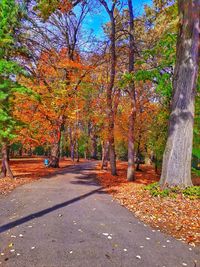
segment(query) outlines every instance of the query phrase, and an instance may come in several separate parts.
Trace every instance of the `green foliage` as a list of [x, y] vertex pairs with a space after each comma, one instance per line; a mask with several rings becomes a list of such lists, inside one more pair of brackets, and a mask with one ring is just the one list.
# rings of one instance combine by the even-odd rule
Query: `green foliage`
[[40, 13], [40, 16], [44, 19], [46, 20], [58, 7], [58, 5], [60, 1], [58, 0], [37, 0], [37, 4], [35, 8], [36, 11], [37, 9]]
[[127, 161], [128, 150], [126, 142], [122, 140], [123, 141], [117, 142], [116, 143], [116, 154], [118, 159], [120, 160]]
[[191, 186], [193, 187], [189, 187], [183, 190], [183, 194], [186, 196], [190, 197], [191, 198], [195, 198], [193, 199], [198, 198], [200, 199], [200, 186]]
[[37, 146], [34, 150], [34, 152], [33, 153], [37, 155], [41, 155], [39, 156], [45, 155], [45, 148], [42, 146]]
[[200, 170], [196, 170], [198, 169], [192, 167], [192, 172], [195, 176], [200, 177]]
[[175, 187], [169, 188], [161, 189], [159, 183], [153, 183], [146, 186], [145, 186], [144, 190], [148, 190], [152, 196], [156, 197], [160, 196], [161, 197], [165, 197], [176, 198], [178, 194], [182, 194], [187, 197], [189, 197], [192, 199], [200, 198], [200, 186], [194, 186], [188, 187], [185, 189], [180, 189], [179, 187]]
[[169, 189], [165, 189], [161, 190], [159, 184], [160, 183], [155, 183], [151, 184], [145, 187], [144, 189], [149, 191], [152, 196], [156, 197], [160, 196], [161, 197], [165, 197], [169, 196], [170, 192], [170, 190]]
[[17, 31], [20, 27], [20, 22], [22, 15], [19, 5], [13, 0], [2, 0], [0, 3], [0, 140], [7, 140], [12, 139], [15, 135], [15, 130], [18, 122], [14, 118], [12, 112], [12, 101], [14, 97], [14, 92], [26, 92], [26, 89], [20, 85], [17, 81], [17, 75], [25, 74], [25, 72], [16, 59], [16, 55], [19, 53], [21, 45], [19, 44], [18, 39]]
[[134, 74], [132, 73], [126, 72], [126, 74], [125, 72], [119, 81], [119, 88], [124, 89], [129, 85], [135, 80]]

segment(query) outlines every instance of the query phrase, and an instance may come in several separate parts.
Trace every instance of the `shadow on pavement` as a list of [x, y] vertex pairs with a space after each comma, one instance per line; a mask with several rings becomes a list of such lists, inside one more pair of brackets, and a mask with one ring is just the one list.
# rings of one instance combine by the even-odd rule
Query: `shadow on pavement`
[[0, 226], [0, 233], [2, 233], [8, 230], [17, 226], [25, 223], [35, 218], [37, 218], [42, 217], [42, 216], [59, 209], [67, 206], [73, 203], [81, 200], [86, 198], [87, 197], [96, 193], [103, 194], [101, 193], [106, 193], [102, 191], [103, 187], [101, 187], [97, 189], [90, 192], [77, 197], [62, 203], [55, 205], [51, 207], [29, 215], [17, 220], [4, 225]]

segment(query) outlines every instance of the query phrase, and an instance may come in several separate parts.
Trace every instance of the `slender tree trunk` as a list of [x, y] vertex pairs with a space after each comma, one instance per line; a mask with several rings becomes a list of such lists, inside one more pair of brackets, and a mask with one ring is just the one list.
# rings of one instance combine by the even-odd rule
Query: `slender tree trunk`
[[70, 146], [70, 154], [72, 161], [74, 161], [75, 155], [75, 146], [73, 141]]
[[76, 158], [78, 163], [80, 161], [79, 154], [79, 146], [77, 138], [76, 141]]
[[109, 9], [107, 2], [104, 0], [99, 0], [100, 2], [105, 8], [110, 18], [111, 28], [110, 39], [111, 43], [110, 50], [111, 63], [110, 70], [110, 77], [109, 84], [107, 88], [107, 108], [108, 128], [108, 132], [109, 152], [110, 161], [111, 173], [113, 175], [117, 175], [116, 162], [115, 146], [114, 129], [114, 121], [113, 100], [113, 89], [115, 80], [116, 70], [116, 23], [114, 15], [114, 12], [117, 1], [113, 1], [111, 9]]
[[91, 136], [92, 145], [91, 158], [93, 159], [97, 159], [97, 137], [94, 133], [92, 137]]
[[74, 162], [75, 154], [75, 145], [73, 136], [71, 126], [69, 129], [70, 146], [70, 156], [73, 162]]
[[14, 177], [9, 165], [9, 161], [8, 148], [6, 143], [3, 143], [2, 148], [2, 164], [0, 178], [5, 178], [8, 174], [8, 178], [9, 177], [13, 179]]
[[108, 119], [108, 131], [109, 151], [110, 160], [111, 174], [113, 175], [117, 175], [116, 162], [115, 146], [114, 129], [114, 116], [112, 98], [112, 93], [114, 85], [115, 77], [116, 69], [115, 71], [116, 63], [116, 56], [115, 45], [116, 31], [115, 27], [116, 27], [115, 23], [114, 12], [113, 11], [111, 15], [110, 13], [111, 23], [111, 68], [110, 79], [110, 83], [107, 89], [107, 99]]
[[139, 135], [139, 139], [137, 151], [137, 162], [136, 171], [141, 171], [139, 167], [140, 167], [140, 143], [141, 135]]
[[19, 149], [19, 156], [22, 157], [23, 153], [23, 147], [22, 145]]
[[161, 187], [170, 186], [177, 186], [184, 187], [192, 185], [191, 176], [191, 161], [193, 137], [194, 104], [195, 100], [195, 90], [197, 82], [199, 59], [199, 49], [200, 41], [199, 43], [200, 25], [200, 0], [179, 0], [178, 2], [180, 21], [180, 27], [177, 42], [177, 48], [176, 63], [173, 81], [173, 87], [172, 106], [169, 124], [169, 129], [167, 142], [163, 158], [162, 173], [160, 183]]
[[[132, 182], [135, 178], [135, 160], [134, 139], [134, 130], [136, 115], [136, 100], [135, 89], [135, 85], [134, 81], [132, 81], [128, 90], [131, 102], [131, 112], [129, 118], [129, 124], [128, 145], [128, 159], [127, 180]], [[130, 30], [129, 45], [129, 73], [133, 73], [134, 69], [135, 58], [134, 51], [134, 43], [135, 45], [134, 38], [134, 18], [133, 13], [132, 0], [128, 0], [129, 12], [129, 26]]]
[[102, 169], [107, 168], [108, 164], [109, 156], [109, 143], [107, 142], [103, 142], [102, 149], [102, 158], [101, 169], [104, 170]]

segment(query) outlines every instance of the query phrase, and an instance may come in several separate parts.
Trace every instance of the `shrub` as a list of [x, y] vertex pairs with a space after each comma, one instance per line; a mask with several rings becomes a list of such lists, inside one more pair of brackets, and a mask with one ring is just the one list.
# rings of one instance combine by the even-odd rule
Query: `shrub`
[[200, 198], [200, 186], [192, 186], [190, 187], [189, 187], [183, 190], [183, 194], [186, 196], [188, 196], [194, 198]]
[[178, 187], [167, 188], [163, 189], [160, 188], [159, 183], [153, 183], [144, 187], [144, 190], [148, 190], [152, 196], [156, 197], [160, 196], [161, 197], [167, 197], [176, 198], [178, 194], [182, 194], [185, 196], [190, 198], [191, 199], [195, 199], [200, 198], [200, 186], [192, 186], [185, 189], [182, 189]]

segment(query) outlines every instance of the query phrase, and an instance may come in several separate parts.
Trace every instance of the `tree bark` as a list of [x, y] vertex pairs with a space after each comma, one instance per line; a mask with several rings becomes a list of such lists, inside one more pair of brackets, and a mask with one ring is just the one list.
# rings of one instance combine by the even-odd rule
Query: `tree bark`
[[78, 163], [80, 161], [79, 152], [79, 146], [77, 138], [76, 141], [76, 159]]
[[54, 143], [51, 148], [51, 153], [49, 167], [55, 168], [59, 168], [59, 164], [60, 152], [60, 142], [56, 142], [58, 143]]
[[162, 187], [173, 186], [186, 187], [192, 185], [191, 176], [191, 161], [193, 137], [194, 104], [195, 100], [195, 92], [197, 81], [199, 62], [199, 49], [200, 41], [199, 43], [200, 13], [200, 0], [179, 0], [178, 2], [180, 21], [180, 27], [177, 42], [177, 48], [176, 63], [173, 81], [173, 89], [172, 104], [169, 125], [168, 137], [163, 159], [162, 171], [160, 183]]
[[14, 178], [13, 174], [9, 165], [9, 158], [8, 151], [8, 147], [6, 143], [3, 143], [2, 148], [2, 164], [0, 178], [5, 178], [8, 174], [8, 178], [9, 177], [13, 179]]
[[110, 164], [111, 170], [111, 174], [115, 176], [116, 174], [117, 176], [116, 161], [115, 147], [114, 128], [114, 116], [112, 98], [113, 89], [114, 85], [115, 77], [116, 69], [115, 71], [116, 61], [115, 41], [116, 35], [116, 28], [115, 30], [116, 24], [115, 26], [114, 10], [111, 14], [110, 12], [111, 26], [111, 66], [110, 79], [110, 83], [107, 89], [107, 99], [108, 119], [108, 134], [109, 150]]
[[114, 15], [115, 6], [117, 1], [113, 1], [113, 3], [111, 9], [109, 9], [107, 2], [104, 0], [100, 0], [100, 2], [105, 8], [110, 18], [111, 29], [110, 38], [111, 43], [110, 50], [111, 61], [110, 72], [110, 78], [109, 83], [107, 89], [107, 108], [108, 128], [108, 132], [109, 152], [110, 161], [111, 173], [113, 176], [117, 175], [116, 160], [115, 146], [114, 129], [114, 121], [113, 100], [113, 89], [115, 80], [116, 70], [116, 23]]
[[140, 168], [141, 155], [140, 152], [140, 145], [141, 135], [139, 135], [139, 138], [137, 152], [137, 162], [136, 171], [141, 171]]
[[55, 168], [59, 168], [60, 152], [60, 148], [61, 134], [61, 130], [62, 126], [61, 128], [60, 126], [58, 130], [55, 130], [54, 137], [54, 142], [51, 147], [51, 151], [49, 167]]
[[108, 164], [109, 156], [109, 143], [107, 142], [103, 142], [102, 149], [102, 158], [101, 169], [104, 170], [102, 169], [107, 168]]
[[96, 160], [97, 158], [97, 137], [94, 133], [91, 138], [92, 145], [91, 158]]
[[73, 136], [71, 126], [69, 129], [70, 144], [70, 156], [73, 162], [74, 162], [75, 154], [75, 144]]
[[[127, 181], [131, 181], [135, 180], [135, 160], [134, 139], [134, 130], [136, 115], [136, 100], [135, 89], [135, 85], [134, 81], [132, 81], [128, 90], [129, 96], [130, 96], [131, 106], [131, 112], [129, 118], [129, 123], [128, 144], [128, 160], [127, 177]], [[129, 70], [128, 68], [129, 73], [133, 73], [134, 69], [135, 58], [134, 47], [134, 20], [133, 11], [132, 0], [128, 0], [129, 12], [129, 26], [130, 30], [129, 43]]]

